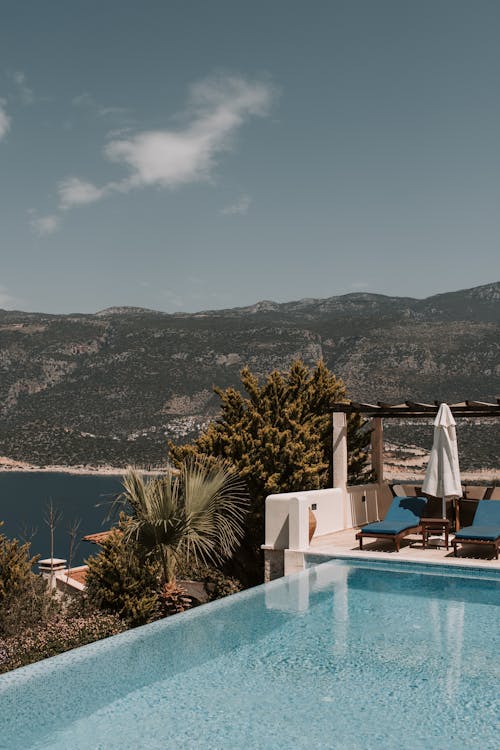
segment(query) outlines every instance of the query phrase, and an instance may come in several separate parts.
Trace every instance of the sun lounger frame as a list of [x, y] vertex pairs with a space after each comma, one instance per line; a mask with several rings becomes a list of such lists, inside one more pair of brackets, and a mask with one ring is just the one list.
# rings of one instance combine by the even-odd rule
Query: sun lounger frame
[[389, 541], [393, 541], [397, 552], [400, 551], [401, 540], [407, 536], [414, 534], [421, 533], [422, 529], [421, 525], [411, 527], [395, 534], [388, 534], [372, 532], [364, 532], [361, 529], [356, 535], [356, 539], [359, 540], [359, 549], [363, 550], [363, 538], [374, 538]]
[[474, 538], [455, 538], [451, 541], [454, 548], [454, 556], [457, 557], [458, 548], [457, 548], [459, 544], [489, 545], [493, 547], [494, 551], [495, 559], [499, 560], [500, 536], [495, 540], [485, 540]]

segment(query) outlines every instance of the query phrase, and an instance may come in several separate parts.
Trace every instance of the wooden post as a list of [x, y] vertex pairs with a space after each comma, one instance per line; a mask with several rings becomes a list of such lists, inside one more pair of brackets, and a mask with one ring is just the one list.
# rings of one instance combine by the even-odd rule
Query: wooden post
[[376, 476], [379, 484], [383, 482], [383, 434], [383, 427], [382, 418], [377, 417], [372, 419], [371, 448], [371, 461], [372, 469]]
[[333, 412], [333, 487], [345, 490], [347, 485], [348, 467], [347, 440], [347, 425], [346, 414], [338, 412]]

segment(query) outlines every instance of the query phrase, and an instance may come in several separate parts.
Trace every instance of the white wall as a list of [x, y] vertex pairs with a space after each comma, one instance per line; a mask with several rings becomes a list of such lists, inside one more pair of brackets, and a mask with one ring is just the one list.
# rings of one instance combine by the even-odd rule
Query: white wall
[[316, 536], [328, 534], [345, 528], [345, 493], [339, 488], [270, 495], [266, 499], [265, 525], [266, 529], [264, 549], [307, 549], [309, 545], [309, 509], [316, 506], [313, 510], [317, 520]]
[[313, 510], [317, 520], [315, 538], [338, 531], [357, 527], [384, 517], [392, 496], [387, 485], [369, 484], [370, 485], [351, 486], [346, 489], [336, 488], [270, 495], [266, 498], [265, 521], [265, 541], [264, 550], [305, 550], [309, 548], [309, 509], [316, 506]]

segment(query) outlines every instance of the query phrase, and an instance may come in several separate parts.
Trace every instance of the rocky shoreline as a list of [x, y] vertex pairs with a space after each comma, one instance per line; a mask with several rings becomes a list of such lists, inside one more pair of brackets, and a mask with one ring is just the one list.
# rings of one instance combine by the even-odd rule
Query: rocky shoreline
[[[66, 465], [54, 465], [36, 466], [27, 462], [19, 461], [0, 455], [0, 472], [48, 472], [81, 475], [115, 475], [122, 476], [127, 469], [106, 465], [101, 466], [83, 465], [70, 466]], [[416, 457], [414, 461], [404, 459], [397, 463], [389, 459], [384, 465], [384, 478], [389, 481], [422, 482], [424, 477], [426, 461], [422, 461], [421, 457]], [[500, 469], [483, 468], [475, 470], [461, 472], [461, 478], [464, 483], [493, 484], [500, 482]], [[150, 474], [165, 471], [166, 466], [158, 466], [141, 471], [145, 474]]]
[[[37, 466], [26, 462], [20, 461], [3, 456], [0, 456], [0, 472], [30, 472], [37, 473], [41, 472], [54, 473], [62, 473], [80, 475], [115, 475], [122, 476], [125, 472], [127, 467], [115, 467], [107, 465], [99, 466], [86, 465], [88, 464], [71, 466], [65, 465], [51, 465]], [[145, 474], [150, 474], [166, 470], [166, 466], [160, 466], [141, 471]]]

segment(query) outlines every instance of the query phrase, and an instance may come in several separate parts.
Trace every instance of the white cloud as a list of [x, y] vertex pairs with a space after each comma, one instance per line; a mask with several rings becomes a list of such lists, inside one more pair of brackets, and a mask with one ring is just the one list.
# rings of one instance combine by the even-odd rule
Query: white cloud
[[358, 291], [365, 291], [363, 290], [369, 289], [370, 285], [368, 282], [363, 281], [359, 280], [360, 281], [355, 281], [351, 283], [350, 287], [355, 290]]
[[250, 196], [245, 194], [240, 197], [237, 201], [233, 203], [228, 205], [222, 209], [220, 213], [223, 215], [246, 215], [251, 204], [252, 200]]
[[87, 204], [95, 202], [102, 198], [106, 193], [108, 189], [97, 187], [91, 183], [83, 180], [77, 177], [71, 177], [60, 182], [58, 186], [58, 192], [60, 200], [60, 209], [65, 210], [74, 206]]
[[111, 160], [127, 166], [132, 174], [119, 185], [122, 190], [151, 185], [174, 188], [187, 183], [209, 181], [212, 177], [218, 155], [231, 148], [233, 136], [250, 116], [263, 116], [267, 114], [273, 98], [273, 90], [270, 85], [260, 82], [250, 82], [238, 77], [219, 76], [202, 81], [191, 88], [186, 126], [182, 129], [146, 131], [127, 138], [113, 140], [105, 147], [105, 155]]
[[35, 98], [33, 90], [27, 85], [27, 81], [25, 73], [21, 71], [17, 71], [12, 74], [12, 78], [18, 89], [22, 102], [27, 105], [33, 104]]
[[[239, 77], [221, 75], [208, 78], [191, 87], [187, 110], [177, 120], [182, 119], [183, 126], [176, 129], [148, 130], [131, 135], [127, 132], [116, 132], [104, 148], [104, 155], [110, 160], [128, 169], [129, 174], [124, 179], [99, 186], [75, 176], [69, 177], [58, 184], [59, 210], [65, 211], [75, 206], [93, 203], [113, 193], [125, 193], [131, 190], [151, 186], [174, 189], [190, 183], [211, 182], [220, 154], [231, 149], [236, 132], [250, 118], [267, 116], [276, 92], [269, 83], [258, 81], [249, 81]], [[99, 106], [89, 94], [83, 94], [72, 100], [75, 106], [95, 108]], [[228, 213], [246, 213], [250, 204], [250, 197], [244, 196]], [[101, 114], [109, 113], [113, 108], [101, 108]]]
[[34, 215], [30, 222], [32, 229], [40, 236], [44, 236], [52, 234], [60, 227], [60, 217], [55, 214], [50, 214], [52, 215], [40, 216]]
[[10, 128], [11, 120], [6, 111], [6, 101], [0, 97], [0, 141], [4, 138]]

